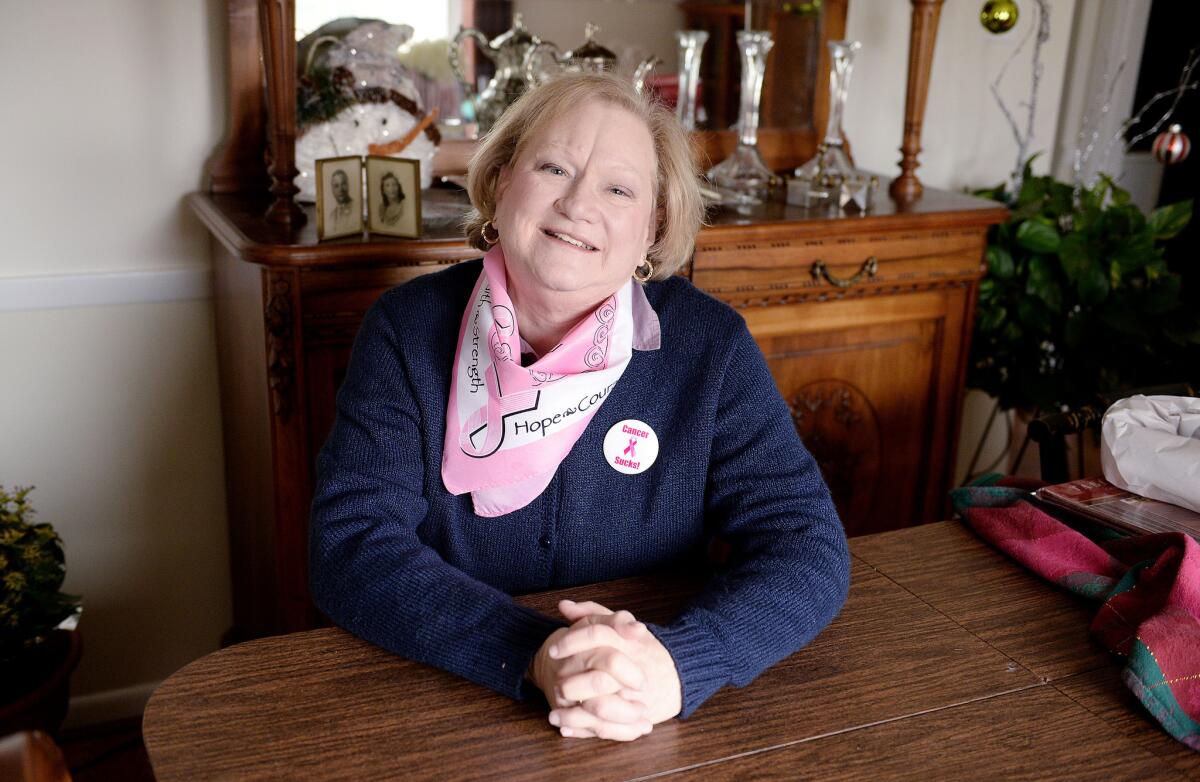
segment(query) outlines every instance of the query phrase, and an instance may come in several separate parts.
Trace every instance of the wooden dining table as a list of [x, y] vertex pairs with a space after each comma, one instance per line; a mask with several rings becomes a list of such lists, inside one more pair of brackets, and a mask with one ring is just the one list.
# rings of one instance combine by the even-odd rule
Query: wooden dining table
[[[517, 702], [441, 671], [399, 658], [335, 627], [261, 639], [216, 651], [176, 672], [155, 691], [145, 711], [142, 734], [156, 775], [160, 780], [245, 779], [629, 780], [668, 777], [684, 780], [1038, 779], [1200, 779], [1200, 757], [1165, 734], [1120, 681], [1121, 662], [1089, 638], [1088, 625], [1096, 607], [1023, 570], [957, 522], [941, 522], [851, 540], [852, 572], [849, 598], [836, 620], [808, 646], [771, 668], [746, 687], [722, 689], [687, 720], [669, 720], [633, 743], [563, 738], [547, 723], [545, 703]], [[652, 621], [668, 621], [697, 589], [694, 583], [672, 578], [633, 578], [520, 597], [518, 601], [551, 614], [559, 597], [596, 600]]]

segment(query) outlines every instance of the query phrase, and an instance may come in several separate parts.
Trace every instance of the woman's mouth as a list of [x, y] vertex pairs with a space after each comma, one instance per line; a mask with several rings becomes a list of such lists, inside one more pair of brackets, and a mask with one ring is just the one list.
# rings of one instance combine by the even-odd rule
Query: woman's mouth
[[561, 241], [576, 248], [586, 251], [596, 251], [597, 248], [566, 234], [545, 229], [543, 229], [543, 233], [547, 236]]

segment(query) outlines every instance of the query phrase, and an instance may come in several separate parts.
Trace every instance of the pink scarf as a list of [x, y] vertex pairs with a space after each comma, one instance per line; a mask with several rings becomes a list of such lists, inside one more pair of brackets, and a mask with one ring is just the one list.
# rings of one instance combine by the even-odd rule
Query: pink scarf
[[492, 518], [524, 507], [544, 491], [557, 469], [628, 365], [633, 350], [632, 280], [571, 329], [558, 345], [527, 368], [520, 365], [521, 341], [513, 305], [506, 289], [506, 271], [502, 250], [496, 245], [484, 256], [483, 269], [462, 320], [452, 376], [441, 474], [447, 490], [456, 495], [471, 491], [475, 514]]

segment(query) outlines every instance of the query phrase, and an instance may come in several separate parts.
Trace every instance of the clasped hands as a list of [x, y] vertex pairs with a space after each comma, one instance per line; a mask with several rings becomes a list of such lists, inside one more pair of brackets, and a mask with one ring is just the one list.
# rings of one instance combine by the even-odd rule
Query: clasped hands
[[548, 720], [565, 737], [595, 737], [628, 742], [649, 733], [654, 725], [676, 716], [681, 708], [681, 684], [671, 655], [652, 633], [628, 611], [615, 612], [597, 603], [562, 600], [557, 609], [572, 624], [549, 635], [530, 664], [529, 677], [541, 689], [551, 707]]

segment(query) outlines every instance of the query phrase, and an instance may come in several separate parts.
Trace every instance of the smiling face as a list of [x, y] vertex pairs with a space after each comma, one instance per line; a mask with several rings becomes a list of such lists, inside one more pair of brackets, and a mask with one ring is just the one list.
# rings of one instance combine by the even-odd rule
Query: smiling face
[[644, 259], [654, 240], [655, 197], [653, 180], [657, 162], [650, 132], [638, 117], [624, 109], [593, 99], [552, 119], [526, 141], [520, 154], [502, 169], [496, 192], [497, 201], [494, 221], [505, 257], [510, 288], [554, 295], [563, 302], [581, 309], [594, 306], [621, 288]]

